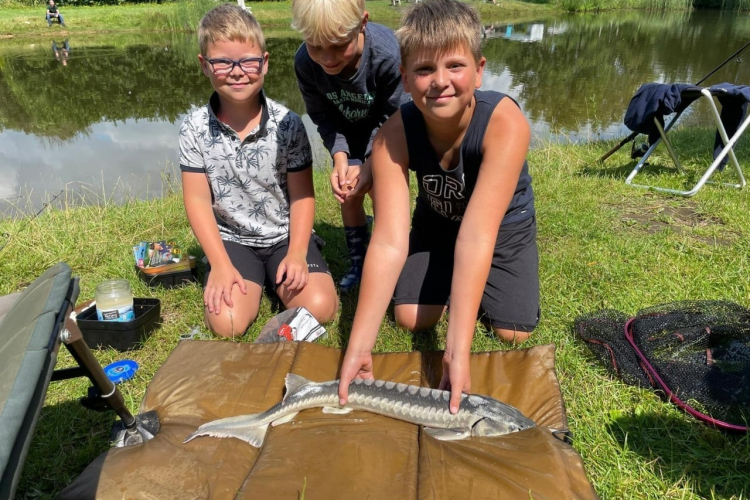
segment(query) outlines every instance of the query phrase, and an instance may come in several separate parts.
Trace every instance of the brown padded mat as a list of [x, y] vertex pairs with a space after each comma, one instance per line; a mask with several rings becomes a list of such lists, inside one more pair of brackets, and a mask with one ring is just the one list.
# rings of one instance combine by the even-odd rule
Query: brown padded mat
[[[202, 437], [183, 445], [182, 440], [202, 423], [215, 419], [264, 411], [283, 398], [284, 377], [289, 371], [315, 381], [335, 380], [343, 352], [311, 343], [252, 344], [209, 341], [182, 341], [155, 375], [141, 406], [141, 412], [156, 409], [163, 427], [154, 439], [138, 447], [109, 450], [94, 461], [58, 498], [62, 500], [109, 499], [299, 499], [304, 488], [304, 500], [335, 499], [405, 500], [490, 498], [519, 499], [593, 499], [598, 498], [585, 475], [580, 457], [569, 445], [552, 436], [548, 428], [566, 429], [565, 413], [554, 368], [554, 347], [550, 345], [472, 355], [472, 392], [490, 395], [517, 407], [541, 427], [496, 438], [478, 438], [449, 442], [438, 441], [421, 432], [419, 426], [365, 412], [336, 415], [323, 414], [320, 409], [302, 411], [292, 422], [270, 428], [261, 451], [237, 439]], [[441, 353], [410, 352], [374, 355], [375, 378], [436, 387], [441, 375]]]

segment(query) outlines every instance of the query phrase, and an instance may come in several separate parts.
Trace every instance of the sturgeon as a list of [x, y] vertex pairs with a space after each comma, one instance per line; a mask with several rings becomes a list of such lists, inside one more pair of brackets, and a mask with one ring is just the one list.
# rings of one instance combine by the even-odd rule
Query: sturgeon
[[512, 406], [487, 396], [463, 393], [457, 414], [451, 414], [449, 410], [450, 391], [373, 379], [354, 379], [350, 385], [347, 406], [340, 406], [338, 392], [339, 380], [316, 383], [295, 374], [287, 374], [285, 382], [286, 392], [282, 401], [264, 412], [215, 420], [204, 424], [186, 438], [185, 443], [199, 436], [232, 437], [240, 439], [255, 447], [262, 447], [269, 424], [275, 426], [292, 421], [299, 411], [322, 406], [324, 413], [344, 414], [356, 410], [362, 410], [424, 426], [427, 433], [439, 440], [456, 440], [474, 436], [498, 436], [535, 427], [535, 422], [524, 416], [519, 410]]

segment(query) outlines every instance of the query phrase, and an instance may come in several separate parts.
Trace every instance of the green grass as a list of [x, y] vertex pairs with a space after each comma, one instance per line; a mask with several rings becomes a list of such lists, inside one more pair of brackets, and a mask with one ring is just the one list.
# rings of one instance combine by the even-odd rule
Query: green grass
[[[602, 165], [596, 161], [613, 143], [586, 145], [541, 145], [528, 156], [537, 200], [539, 236], [542, 320], [528, 345], [554, 343], [557, 347], [557, 370], [577, 451], [582, 455], [588, 476], [602, 499], [747, 499], [750, 495], [750, 438], [715, 431], [684, 415], [651, 392], [630, 387], [607, 376], [571, 331], [575, 317], [607, 307], [634, 314], [639, 308], [682, 299], [726, 299], [750, 306], [750, 191], [707, 186], [693, 199], [666, 196], [625, 186], [624, 178], [632, 167], [625, 148]], [[120, 386], [129, 408], [136, 412], [149, 381], [176, 345], [179, 335], [202, 323], [202, 290], [197, 284], [171, 290], [147, 288], [134, 274], [130, 246], [142, 239], [176, 238], [192, 254], [201, 255], [185, 216], [177, 184], [162, 199], [113, 205], [111, 198], [99, 194], [96, 205], [72, 209], [58, 200], [34, 219], [0, 220], [0, 269], [0, 295], [21, 290], [49, 266], [65, 260], [81, 279], [81, 301], [92, 298], [96, 283], [115, 276], [129, 279], [137, 297], [158, 297], [162, 303], [163, 326], [139, 349], [124, 354], [109, 350], [95, 352], [102, 365], [127, 357], [142, 365], [135, 378]], [[18, 499], [51, 498], [78, 475], [98, 454], [108, 449], [108, 434], [114, 416], [86, 411], [76, 401], [87, 392], [84, 378], [51, 384], [17, 495]], [[329, 192], [325, 170], [315, 174], [318, 202], [316, 229], [327, 241], [324, 253], [336, 279], [345, 272], [346, 254], [338, 207]], [[435, 335], [412, 335], [395, 327], [388, 316], [376, 344], [377, 352], [444, 347], [445, 323], [439, 324]], [[685, 131], [676, 142], [690, 172], [705, 161], [712, 140], [708, 131]], [[343, 296], [340, 316], [328, 328], [324, 344], [345, 348], [356, 303], [354, 296]], [[661, 154], [644, 176], [650, 181], [666, 185], [684, 185], [684, 181], [670, 168]], [[273, 303], [264, 297], [258, 321], [240, 341], [251, 343], [275, 311]], [[478, 327], [472, 348], [477, 351], [508, 348]], [[740, 147], [740, 163], [750, 162], [750, 148], [745, 140]], [[64, 352], [57, 367], [70, 366], [73, 360]]]
[[[167, 3], [131, 4], [99, 6], [71, 6], [62, 4], [61, 11], [66, 18], [67, 29], [53, 23], [53, 28], [47, 28], [42, 5], [30, 7], [14, 0], [0, 0], [0, 40], [18, 37], [38, 37], [61, 31], [70, 34], [86, 34], [143, 31], [193, 31], [202, 15], [216, 3], [212, 0], [179, 0]], [[564, 11], [581, 12], [627, 9], [656, 10], [691, 10], [698, 0], [532, 0], [527, 2], [516, 0], [496, 0], [496, 5], [483, 0], [469, 0], [476, 7], [485, 23], [518, 22], [532, 20], [542, 14]], [[265, 30], [288, 32], [291, 21], [291, 7], [289, 1], [273, 2], [247, 2]], [[396, 27], [404, 10], [410, 4], [405, 1], [402, 6], [390, 7], [390, 0], [369, 0], [366, 5], [372, 21]], [[750, 0], [705, 0], [711, 8], [733, 11], [750, 11]]]
[[[72, 35], [79, 34], [107, 33], [137, 31], [193, 31], [202, 15], [216, 3], [211, 0], [193, 0], [159, 4], [146, 4], [88, 7], [78, 7], [62, 6], [60, 10], [65, 17], [67, 29], [55, 24], [49, 29], [44, 19], [44, 7], [29, 8], [12, 4], [6, 5], [0, 0], [0, 41], [4, 38], [46, 36], [52, 32], [64, 31]], [[551, 6], [512, 0], [500, 0], [497, 5], [476, 1], [471, 3], [478, 8], [484, 22], [495, 22], [522, 19], [526, 16], [553, 11]], [[248, 3], [264, 30], [291, 32], [291, 1], [276, 2], [252, 2]], [[393, 26], [398, 24], [401, 13], [409, 4], [405, 1], [402, 6], [391, 7], [388, 0], [368, 1], [367, 6], [372, 21]]]

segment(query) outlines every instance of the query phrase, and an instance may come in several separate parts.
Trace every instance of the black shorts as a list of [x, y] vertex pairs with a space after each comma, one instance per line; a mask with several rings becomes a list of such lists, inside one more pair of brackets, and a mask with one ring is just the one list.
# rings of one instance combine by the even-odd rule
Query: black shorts
[[[481, 302], [479, 314], [495, 328], [532, 332], [538, 323], [540, 315], [539, 300], [539, 263], [536, 239], [536, 225], [535, 216], [526, 220], [514, 223], [503, 224], [499, 230], [490, 271]], [[431, 217], [414, 219], [410, 239], [408, 257], [395, 289], [394, 304], [448, 305], [449, 301], [454, 264], [454, 256], [458, 225]]]
[[[289, 238], [287, 237], [271, 247], [252, 247], [229, 241], [223, 241], [227, 253], [232, 264], [238, 271], [244, 279], [258, 284], [262, 287], [267, 285], [276, 288], [276, 272], [282, 260], [286, 257], [288, 250]], [[320, 250], [325, 244], [324, 240], [315, 234], [311, 234], [306, 259], [309, 273], [326, 273], [331, 274]], [[206, 283], [208, 279], [208, 273], [205, 279]]]

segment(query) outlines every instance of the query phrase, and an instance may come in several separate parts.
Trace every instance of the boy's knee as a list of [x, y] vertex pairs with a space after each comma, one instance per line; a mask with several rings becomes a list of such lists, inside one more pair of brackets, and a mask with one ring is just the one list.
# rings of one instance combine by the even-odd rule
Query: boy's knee
[[500, 328], [496, 327], [492, 327], [495, 334], [499, 339], [516, 344], [519, 344], [527, 341], [529, 338], [532, 332]]
[[417, 331], [430, 329], [436, 325], [442, 315], [437, 315], [420, 313], [417, 308], [397, 308], [395, 312], [395, 320], [398, 327], [403, 328], [413, 332]]
[[333, 294], [320, 292], [312, 295], [308, 297], [304, 306], [316, 319], [321, 324], [327, 323], [333, 320], [338, 312], [339, 303], [335, 291]]
[[244, 335], [249, 327], [257, 317], [257, 310], [244, 317], [240, 317], [230, 309], [225, 307], [218, 315], [206, 311], [204, 318], [207, 328], [215, 334], [222, 337], [229, 338], [239, 337]]

